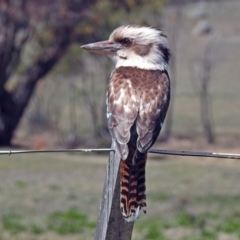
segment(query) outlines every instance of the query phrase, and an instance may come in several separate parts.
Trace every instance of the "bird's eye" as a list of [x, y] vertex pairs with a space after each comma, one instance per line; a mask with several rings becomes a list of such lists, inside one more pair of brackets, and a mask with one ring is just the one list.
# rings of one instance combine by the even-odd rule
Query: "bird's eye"
[[129, 38], [125, 38], [121, 40], [121, 43], [125, 46], [130, 46], [131, 44], [131, 40]]

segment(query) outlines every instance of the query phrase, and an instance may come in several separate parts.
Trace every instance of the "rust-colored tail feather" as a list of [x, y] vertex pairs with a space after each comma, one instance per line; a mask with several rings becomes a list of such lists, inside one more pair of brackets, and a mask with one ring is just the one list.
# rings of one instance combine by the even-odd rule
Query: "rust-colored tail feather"
[[145, 183], [145, 167], [146, 163], [147, 153], [141, 154], [140, 158], [136, 161], [132, 159], [135, 158], [135, 148], [131, 147], [129, 150], [129, 154], [126, 160], [121, 159], [120, 164], [120, 169], [121, 197], [120, 195], [121, 201], [121, 211], [126, 221], [135, 221], [138, 217], [140, 211], [142, 208], [145, 214], [146, 212], [146, 196], [145, 192], [146, 188]]

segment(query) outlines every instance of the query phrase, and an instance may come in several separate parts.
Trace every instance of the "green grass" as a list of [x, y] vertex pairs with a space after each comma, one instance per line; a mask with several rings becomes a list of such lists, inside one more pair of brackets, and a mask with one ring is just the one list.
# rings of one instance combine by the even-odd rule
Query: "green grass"
[[87, 230], [89, 228], [95, 228], [96, 224], [88, 220], [87, 216], [79, 212], [80, 211], [76, 208], [72, 208], [67, 211], [63, 212], [55, 212], [51, 214], [50, 215], [48, 219], [48, 230], [57, 232], [57, 233], [65, 235], [74, 233], [72, 234], [80, 233]]
[[81, 233], [89, 229], [95, 229], [96, 225], [94, 222], [89, 221], [87, 216], [83, 214], [76, 208], [71, 208], [65, 211], [59, 211], [51, 213], [45, 217], [44, 222], [46, 223], [44, 227], [35, 223], [30, 223], [26, 224], [23, 220], [23, 217], [18, 214], [11, 213], [3, 215], [1, 219], [1, 228], [3, 231], [7, 231], [15, 235], [19, 233], [25, 232], [29, 232], [34, 234], [39, 235], [47, 231], [52, 231], [57, 233], [61, 235], [76, 234]]
[[[135, 239], [160, 239], [164, 240], [167, 239], [196, 240], [217, 240], [220, 234], [233, 235], [240, 237], [239, 232], [239, 223], [240, 219], [238, 215], [238, 217], [230, 216], [225, 218], [220, 221], [214, 214], [210, 213], [198, 214], [194, 215], [184, 211], [180, 211], [175, 213], [171, 220], [163, 220], [163, 218], [154, 218], [142, 221], [140, 223], [136, 223], [135, 228], [138, 234], [142, 236]], [[180, 236], [178, 237], [174, 237], [174, 234]]]
[[12, 213], [5, 215], [2, 216], [1, 221], [2, 225], [2, 229], [9, 231], [16, 234], [20, 232], [26, 231], [27, 229], [22, 223], [22, 217], [20, 215]]

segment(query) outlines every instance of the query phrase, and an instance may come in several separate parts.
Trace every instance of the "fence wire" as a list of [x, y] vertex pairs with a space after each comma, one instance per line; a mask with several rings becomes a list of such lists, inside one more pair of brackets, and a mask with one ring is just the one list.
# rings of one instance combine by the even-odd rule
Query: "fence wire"
[[85, 153], [92, 152], [106, 152], [115, 151], [109, 148], [103, 148], [101, 149], [55, 149], [37, 150], [8, 150], [0, 151], [0, 155], [7, 155], [20, 154], [37, 153], [64, 153], [62, 152], [71, 153], [77, 153], [81, 152]]
[[[175, 150], [165, 150], [155, 149], [151, 149], [150, 148], [149, 153], [165, 155], [186, 156], [192, 157], [219, 158], [232, 159], [236, 159], [240, 160], [240, 154], [232, 153], [225, 153], [211, 152], [195, 151]], [[109, 148], [94, 148], [90, 149], [56, 149], [36, 150], [6, 150], [0, 151], [0, 155], [8, 155], [19, 154], [38, 153], [88, 153], [92, 153], [97, 152], [95, 153], [115, 151], [113, 149]]]

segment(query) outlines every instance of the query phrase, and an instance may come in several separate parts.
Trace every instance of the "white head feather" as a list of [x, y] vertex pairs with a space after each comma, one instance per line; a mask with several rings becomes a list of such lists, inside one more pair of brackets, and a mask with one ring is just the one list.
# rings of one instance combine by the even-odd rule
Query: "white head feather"
[[[168, 42], [166, 37], [160, 30], [150, 27], [141, 26], [135, 25], [129, 25], [125, 26], [122, 26], [113, 31], [109, 38], [109, 42], [114, 42], [112, 43], [120, 42], [120, 44], [122, 39], [127, 39], [131, 40], [131, 45], [127, 47], [123, 47], [122, 49], [118, 50], [116, 54], [108, 55], [112, 58], [116, 65], [116, 68], [123, 66], [128, 67], [135, 67], [143, 69], [154, 70], [167, 70], [169, 61], [170, 53], [168, 46]], [[139, 54], [135, 49], [142, 49], [149, 50], [144, 54]]]

